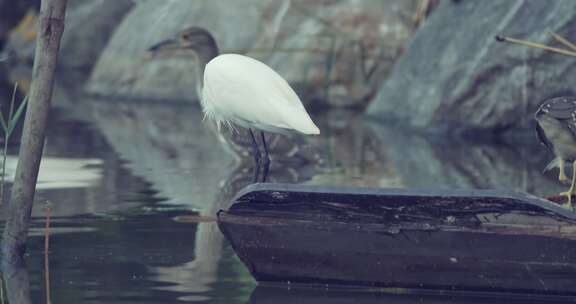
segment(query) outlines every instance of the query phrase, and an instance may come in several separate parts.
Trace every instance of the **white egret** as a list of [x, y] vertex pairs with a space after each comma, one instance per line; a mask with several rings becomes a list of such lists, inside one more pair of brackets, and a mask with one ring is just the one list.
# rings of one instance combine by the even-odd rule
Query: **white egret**
[[191, 27], [180, 32], [176, 38], [165, 40], [150, 48], [149, 52], [153, 55], [166, 50], [190, 50], [192, 55], [196, 60], [197, 92], [205, 116], [216, 122], [219, 130], [222, 124], [233, 130], [235, 125], [248, 129], [252, 140], [255, 164], [253, 181], [258, 182], [261, 156], [259, 147], [252, 129], [259, 129], [264, 151], [262, 181], [265, 182], [269, 171], [270, 161], [268, 149], [263, 131], [278, 133], [296, 132], [307, 135], [320, 134], [319, 129], [311, 119], [298, 96], [284, 79], [270, 67], [255, 59], [239, 54], [219, 54], [217, 44], [209, 32], [204, 29], [196, 27]]

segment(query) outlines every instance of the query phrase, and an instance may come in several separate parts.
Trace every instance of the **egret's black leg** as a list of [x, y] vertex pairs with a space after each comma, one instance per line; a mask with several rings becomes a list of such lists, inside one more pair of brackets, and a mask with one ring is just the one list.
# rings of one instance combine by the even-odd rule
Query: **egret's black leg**
[[254, 135], [251, 129], [248, 129], [249, 132], [252, 140], [252, 142], [254, 157], [255, 164], [254, 173], [253, 183], [259, 182], [258, 181], [259, 171], [260, 159], [260, 155], [259, 148]]
[[264, 133], [261, 130], [261, 137], [264, 148], [264, 152], [265, 152], [263, 161], [264, 161], [263, 173], [262, 182], [266, 182], [266, 181], [268, 174], [270, 165], [270, 161], [268, 148], [266, 142]]

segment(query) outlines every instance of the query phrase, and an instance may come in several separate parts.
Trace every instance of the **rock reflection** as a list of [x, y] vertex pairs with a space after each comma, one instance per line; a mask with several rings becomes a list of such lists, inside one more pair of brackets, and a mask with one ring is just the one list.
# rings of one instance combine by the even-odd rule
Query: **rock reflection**
[[[203, 122], [203, 116], [199, 108], [189, 105], [169, 105], [161, 103], [111, 102], [93, 99], [90, 103], [92, 110], [92, 118], [117, 152], [129, 162], [125, 165], [136, 174], [150, 181], [163, 197], [171, 203], [186, 205], [204, 211], [219, 195], [218, 186], [222, 187], [226, 184], [234, 184], [238, 187], [246, 186], [251, 182], [253, 165], [250, 138], [243, 129], [233, 132], [226, 130], [216, 131], [214, 126], [207, 122]], [[272, 163], [270, 174], [270, 182], [299, 182], [311, 178], [318, 169], [321, 159], [319, 151], [299, 136], [286, 137], [272, 134], [267, 136], [270, 147]]]
[[229, 174], [229, 168], [234, 166], [234, 158], [221, 147], [216, 138], [202, 122], [202, 115], [197, 108], [186, 105], [169, 106], [162, 103], [144, 103], [125, 101], [92, 100], [90, 103], [92, 118], [109, 143], [120, 156], [127, 161], [126, 166], [135, 174], [148, 180], [159, 192], [159, 196], [166, 198], [168, 203], [187, 205], [193, 208], [202, 209], [215, 200], [216, 191], [210, 190]]
[[[135, 174], [149, 181], [161, 197], [167, 198], [163, 203], [185, 206], [199, 211], [199, 217], [189, 218], [192, 222], [200, 218], [194, 238], [195, 245], [194, 260], [174, 266], [149, 266], [155, 281], [172, 283], [156, 289], [186, 293], [180, 298], [187, 300], [206, 300], [214, 284], [223, 280], [218, 268], [223, 255], [224, 247], [223, 237], [213, 220], [220, 209], [225, 209], [239, 189], [251, 183], [253, 165], [250, 140], [243, 129], [235, 133], [229, 131], [217, 132], [212, 125], [203, 122], [202, 114], [196, 107], [185, 105], [168, 105], [159, 103], [111, 102], [104, 100], [90, 100], [91, 118], [103, 133], [112, 147], [127, 161], [125, 165]], [[267, 135], [272, 161], [270, 181], [277, 182], [296, 183], [308, 180], [315, 174], [321, 163], [320, 152], [301, 137], [290, 137]], [[186, 217], [179, 217], [180, 221], [186, 221]]]
[[542, 169], [551, 156], [530, 137], [525, 142], [509, 143], [500, 141], [496, 142], [472, 138], [449, 138], [413, 133], [395, 125], [383, 125], [370, 120], [363, 113], [343, 110], [336, 110], [321, 114], [319, 124], [323, 132], [321, 136], [313, 139], [313, 144], [323, 149], [322, 155], [326, 164], [324, 169], [313, 176], [309, 184], [369, 187], [436, 188], [464, 188], [501, 189], [523, 191], [538, 195], [549, 195], [564, 190], [564, 186], [556, 182], [555, 173], [542, 174]]
[[[93, 187], [99, 183], [103, 177], [101, 168], [103, 161], [95, 158], [91, 159], [76, 159], [47, 157], [43, 157], [40, 166], [36, 189], [55, 189], [78, 188], [84, 188]], [[16, 156], [8, 156], [6, 160], [6, 182], [13, 182], [16, 170], [18, 159]]]
[[373, 133], [377, 136], [380, 147], [385, 153], [388, 161], [394, 165], [396, 174], [404, 187], [415, 188], [461, 188], [502, 189], [528, 192], [537, 195], [549, 195], [561, 190], [563, 186], [557, 183], [551, 175], [545, 175], [541, 173], [547, 161], [546, 152], [534, 142], [516, 143], [490, 142], [474, 141], [474, 139], [445, 139], [413, 134], [397, 128], [383, 126], [375, 123], [370, 123]]
[[366, 118], [362, 112], [349, 110], [337, 109], [320, 114], [318, 121], [323, 134], [315, 139], [315, 145], [323, 148], [323, 156], [326, 163], [325, 170], [315, 175], [308, 184], [368, 187], [402, 187], [403, 185], [396, 170], [395, 165], [387, 155], [386, 146], [382, 145], [377, 133], [381, 131], [372, 129], [366, 122]]
[[[35, 207], [32, 211], [33, 218], [44, 218], [45, 212], [42, 207], [47, 200], [53, 203], [52, 215], [56, 218], [90, 214], [97, 214], [127, 209], [141, 203], [134, 200], [138, 193], [126, 193], [125, 189], [147, 189], [148, 185], [141, 179], [127, 177], [132, 174], [124, 168], [117, 156], [113, 153], [103, 137], [88, 124], [62, 116], [61, 112], [57, 110], [52, 112], [39, 177], [35, 199]], [[8, 185], [4, 195], [9, 195], [9, 188], [15, 171], [17, 159], [13, 156], [9, 156], [7, 160], [7, 177]], [[5, 209], [7, 205], [3, 204], [0, 208], [0, 220], [6, 215]], [[16, 149], [10, 146], [9, 153], [17, 153]], [[133, 198], [129, 202], [126, 197]]]

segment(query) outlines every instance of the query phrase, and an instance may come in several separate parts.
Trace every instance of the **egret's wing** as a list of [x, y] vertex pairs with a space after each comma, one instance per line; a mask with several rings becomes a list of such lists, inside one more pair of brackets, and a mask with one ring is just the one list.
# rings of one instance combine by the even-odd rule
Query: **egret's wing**
[[545, 101], [541, 104], [537, 112], [537, 113], [544, 113], [556, 119], [561, 120], [572, 120], [576, 114], [576, 97], [558, 97], [556, 98], [552, 98]]
[[225, 54], [217, 57], [207, 64], [205, 71], [204, 80], [203, 104], [205, 112], [217, 120], [224, 121], [232, 121], [245, 126], [254, 126], [263, 128], [267, 126], [284, 129], [295, 129], [304, 133], [318, 133], [311, 129], [317, 129], [309, 117], [298, 97], [285, 80], [269, 67], [258, 61], [245, 56], [233, 54]]
[[281, 100], [289, 104], [303, 108], [301, 101], [297, 95], [284, 78], [267, 65], [255, 59], [243, 55], [235, 54], [223, 54], [215, 58], [207, 64], [207, 69], [219, 71], [221, 73], [226, 73], [231, 79], [242, 80], [245, 85], [257, 86], [261, 92], [267, 91], [269, 96], [281, 97]]
[[547, 115], [559, 121], [572, 132], [573, 135], [576, 136], [576, 97], [557, 97], [546, 100], [542, 103], [536, 113], [536, 115]]
[[536, 121], [535, 127], [536, 135], [538, 139], [545, 147], [551, 151], [553, 150], [553, 146], [552, 144], [547, 138], [544, 131], [540, 125]]

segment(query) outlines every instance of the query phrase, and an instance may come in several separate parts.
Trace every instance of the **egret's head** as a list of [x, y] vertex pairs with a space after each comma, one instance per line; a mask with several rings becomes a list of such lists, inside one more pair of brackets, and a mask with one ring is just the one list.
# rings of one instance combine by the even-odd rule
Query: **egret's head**
[[209, 50], [213, 52], [217, 50], [216, 42], [210, 33], [205, 29], [198, 27], [190, 27], [179, 32], [175, 37], [162, 41], [148, 49], [149, 54], [153, 56], [162, 53], [168, 53], [180, 50], [193, 50], [197, 52], [201, 52]]

